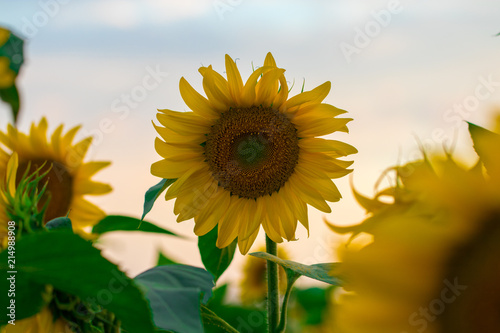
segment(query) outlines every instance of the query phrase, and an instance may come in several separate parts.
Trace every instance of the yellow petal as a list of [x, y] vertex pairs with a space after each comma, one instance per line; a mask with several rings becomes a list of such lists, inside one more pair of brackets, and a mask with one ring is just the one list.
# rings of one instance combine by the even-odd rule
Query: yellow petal
[[79, 195], [100, 195], [108, 193], [113, 190], [109, 184], [87, 180], [85, 181], [74, 182], [74, 194]]
[[280, 84], [280, 88], [278, 93], [274, 99], [272, 103], [274, 108], [279, 109], [281, 109], [282, 105], [287, 101], [289, 91], [288, 90], [288, 83], [287, 85], [286, 79], [284, 75], [281, 75], [279, 79]]
[[182, 135], [171, 130], [171, 129], [159, 126], [158, 126], [152, 122], [156, 130], [164, 140], [166, 143], [175, 145], [194, 144], [200, 144], [206, 141], [205, 133], [193, 133], [189, 135]]
[[266, 55], [264, 62], [264, 66], [277, 67], [275, 60], [270, 51]]
[[110, 162], [97, 162], [93, 161], [81, 165], [79, 168], [78, 173], [77, 172], [78, 179], [88, 179], [98, 172], [100, 170], [110, 165], [112, 163]]
[[238, 246], [239, 250], [242, 255], [246, 255], [250, 249], [259, 233], [259, 228], [257, 228], [249, 237], [243, 240], [241, 240], [238, 236]]
[[157, 110], [161, 112], [157, 114], [157, 118], [161, 124], [173, 131], [182, 135], [190, 136], [191, 135], [197, 136], [201, 133], [208, 133], [211, 122], [197, 115], [192, 112], [178, 112], [170, 110]]
[[257, 229], [258, 231], [262, 218], [262, 213], [263, 209], [262, 205], [258, 205], [256, 201], [251, 199], [247, 199], [244, 207], [241, 213], [241, 219], [239, 224], [238, 239], [242, 241], [245, 240], [253, 234]]
[[8, 186], [8, 190], [11, 195], [14, 195], [16, 191], [16, 175], [18, 167], [18, 156], [16, 152], [14, 152], [8, 162], [7, 167], [7, 174], [6, 179]]
[[258, 105], [270, 106], [277, 95], [278, 91], [279, 83], [279, 79], [286, 70], [275, 68], [265, 73], [259, 81], [256, 87], [256, 92], [257, 92], [255, 104]]
[[192, 168], [196, 168], [203, 162], [203, 158], [197, 154], [187, 154], [174, 160], [170, 159], [164, 159], [159, 161], [152, 164], [151, 169], [151, 174], [158, 177], [166, 179], [174, 179], [179, 178], [187, 171]]
[[62, 124], [56, 128], [51, 137], [51, 142], [56, 155], [61, 155], [61, 138], [63, 129], [63, 125]]
[[202, 155], [203, 153], [203, 147], [200, 145], [195, 145], [197, 144], [191, 145], [188, 144], [184, 145], [178, 145], [168, 144], [164, 142], [161, 139], [157, 138], [155, 140], [155, 149], [158, 154], [164, 158], [176, 158], [177, 156], [181, 156], [186, 154], [195, 153]]
[[221, 219], [224, 215], [229, 204], [230, 198], [229, 192], [223, 189], [219, 189], [212, 200], [212, 202], [208, 205], [201, 211], [199, 215], [195, 216], [195, 222], [194, 233], [198, 236], [204, 235], [210, 231], [219, 223]]
[[209, 101], [195, 90], [182, 76], [179, 85], [179, 89], [182, 97], [187, 106], [194, 112], [200, 116], [207, 119], [215, 119], [219, 117], [219, 112], [213, 109]]
[[239, 215], [243, 206], [245, 199], [240, 199], [235, 196], [231, 196], [230, 205], [228, 210], [222, 221], [218, 224], [218, 232], [217, 247], [222, 248], [226, 247], [231, 244], [234, 239], [236, 238], [238, 233]]
[[298, 143], [300, 148], [305, 150], [309, 152], [329, 152], [331, 157], [340, 157], [350, 155], [358, 152], [356, 148], [346, 143], [340, 141], [332, 140], [328, 140], [320, 138], [304, 138], [300, 139]]
[[232, 97], [234, 101], [235, 101], [239, 104], [243, 87], [243, 82], [241, 76], [237, 67], [233, 60], [230, 56], [226, 54], [225, 57], [225, 62], [226, 72], [229, 90]]
[[208, 172], [208, 167], [200, 163], [197, 168], [192, 168], [188, 170], [169, 187], [166, 192], [165, 196], [165, 200], [170, 200], [176, 197], [184, 190], [190, 189], [195, 186], [202, 188], [210, 181], [210, 175]]
[[332, 105], [324, 103], [316, 103], [302, 107], [295, 113], [295, 117], [300, 117], [310, 115], [319, 118], [329, 118], [336, 117], [347, 112], [345, 110], [337, 108]]
[[292, 189], [295, 193], [300, 193], [300, 197], [306, 202], [317, 209], [324, 212], [329, 213], [331, 212], [331, 209], [319, 192], [313, 187], [306, 183], [302, 182], [296, 174], [294, 173], [289, 179], [290, 184]]
[[326, 201], [335, 202], [341, 200], [341, 195], [339, 191], [333, 182], [327, 177], [323, 178], [317, 178], [311, 179], [307, 174], [307, 170], [300, 168], [298, 165], [295, 170], [297, 176], [302, 182], [312, 184], [316, 190], [317, 190]]
[[331, 87], [331, 83], [328, 81], [321, 85], [313, 89], [314, 90], [304, 92], [289, 99], [282, 107], [279, 111], [285, 112], [285, 111], [289, 112], [293, 112], [297, 110], [301, 106], [305, 106], [311, 103], [321, 103], [330, 91]]
[[209, 101], [215, 109], [221, 112], [228, 111], [230, 107], [236, 104], [233, 102], [230, 94], [228, 85], [226, 80], [212, 69], [212, 65], [207, 68], [202, 66], [199, 70], [203, 76], [203, 87]]
[[262, 66], [264, 67], [257, 68], [250, 76], [245, 84], [243, 88], [241, 99], [241, 104], [243, 107], [247, 107], [255, 105], [256, 95], [256, 87], [258, 80], [258, 78], [266, 72], [273, 68], [268, 66]]
[[280, 225], [283, 229], [285, 238], [290, 241], [295, 239], [295, 233], [297, 224], [297, 220], [292, 211], [288, 207], [288, 206], [284, 201], [283, 195], [279, 192], [275, 192], [271, 197], [274, 201], [274, 205], [279, 209], [281, 222]]
[[302, 138], [308, 137], [321, 136], [326, 135], [345, 128], [348, 122], [353, 120], [349, 118], [319, 118], [313, 117], [307, 116], [309, 117], [301, 117], [299, 120], [298, 117], [292, 119], [292, 121], [295, 125], [297, 129], [297, 135]]

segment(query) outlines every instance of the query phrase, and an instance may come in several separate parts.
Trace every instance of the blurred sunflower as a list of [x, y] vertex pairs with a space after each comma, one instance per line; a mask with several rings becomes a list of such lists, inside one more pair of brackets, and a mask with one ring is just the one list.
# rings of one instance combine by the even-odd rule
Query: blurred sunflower
[[[245, 263], [243, 269], [243, 277], [240, 283], [240, 298], [243, 305], [253, 305], [257, 303], [265, 301], [267, 294], [267, 288], [266, 271], [267, 261], [253, 256], [246, 256]], [[279, 266], [279, 290], [282, 295], [286, 292], [287, 284], [287, 280], [286, 273], [282, 266]], [[287, 253], [281, 246], [278, 250], [278, 257], [285, 260], [290, 259]], [[256, 250], [264, 253], [266, 250], [265, 245]]]
[[[22, 176], [29, 166], [31, 173], [43, 165], [42, 173], [51, 168], [46, 176], [47, 184], [47, 192], [50, 196], [50, 201], [45, 212], [44, 223], [59, 216], [66, 216], [69, 211], [74, 231], [86, 235], [84, 228], [93, 225], [105, 216], [104, 212], [99, 208], [85, 199], [84, 195], [98, 195], [107, 193], [111, 191], [110, 185], [92, 181], [91, 177], [97, 172], [111, 163], [109, 162], [82, 162], [92, 140], [91, 136], [75, 144], [71, 143], [80, 127], [74, 127], [63, 135], [63, 125], [59, 126], [53, 133], [50, 140], [47, 139], [47, 120], [43, 117], [38, 125], [32, 124], [29, 135], [24, 134], [9, 124], [6, 133], [0, 131], [0, 143], [4, 145], [0, 149], [0, 176], [3, 180], [7, 172], [7, 164], [13, 152], [17, 153], [19, 161], [17, 171], [18, 179]], [[40, 186], [44, 185], [45, 181], [41, 180]], [[3, 219], [2, 224], [7, 223]]]
[[[396, 185], [380, 192], [372, 199], [354, 193], [361, 204], [371, 215], [359, 225], [346, 228], [331, 226], [336, 232], [352, 234], [349, 244], [339, 251], [344, 265], [336, 274], [344, 276], [346, 293], [339, 297], [335, 312], [336, 332], [382, 332], [386, 333], [417, 332], [498, 332], [500, 328], [500, 289], [498, 283], [500, 272], [500, 192], [499, 182], [500, 168], [498, 155], [500, 136], [491, 133], [475, 141], [475, 146], [486, 168], [487, 174], [480, 163], [471, 169], [454, 161], [452, 157], [425, 159], [396, 168]], [[373, 239], [367, 246], [356, 246], [361, 234], [371, 235]]]
[[346, 112], [331, 105], [322, 103], [332, 86], [329, 81], [313, 89], [288, 99], [289, 92], [283, 69], [277, 67], [274, 58], [268, 52], [263, 66], [255, 70], [244, 84], [234, 61], [227, 54], [225, 60], [227, 80], [210, 67], [200, 67], [206, 98], [197, 92], [183, 77], [180, 81], [180, 94], [192, 112], [179, 112], [168, 110], [159, 110], [157, 117], [162, 127], [154, 125], [163, 140], [156, 138], [155, 149], [163, 159], [153, 164], [150, 171], [153, 175], [166, 179], [177, 179], [165, 194], [166, 201], [177, 197], [174, 208], [178, 223], [193, 218], [195, 222], [194, 233], [199, 236], [204, 235], [218, 225], [217, 247], [225, 248], [237, 237], [240, 252], [245, 254], [255, 240], [261, 224], [269, 237], [275, 242], [282, 242], [282, 238], [294, 240], [298, 220], [308, 230], [307, 203], [324, 212], [332, 211], [326, 201], [335, 202], [342, 197], [331, 179], [344, 176], [352, 170], [346, 169], [353, 163], [337, 159], [358, 152], [355, 148], [342, 142], [317, 138], [337, 131], [348, 132], [346, 125], [352, 119], [335, 117]]

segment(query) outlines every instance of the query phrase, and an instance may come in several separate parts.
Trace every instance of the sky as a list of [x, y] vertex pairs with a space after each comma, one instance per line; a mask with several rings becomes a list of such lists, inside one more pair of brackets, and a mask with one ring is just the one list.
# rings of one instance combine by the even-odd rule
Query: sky
[[[150, 165], [160, 159], [154, 149], [155, 132], [151, 123], [158, 109], [188, 110], [178, 91], [179, 80], [183, 75], [197, 90], [203, 91], [198, 67], [212, 64], [215, 70], [224, 73], [224, 54], [235, 58], [244, 79], [250, 75], [252, 68], [262, 65], [266, 52], [272, 52], [279, 67], [285, 68], [289, 84], [295, 83], [290, 95], [299, 94], [303, 83], [307, 91], [327, 81], [332, 81], [332, 91], [325, 101], [347, 111], [354, 120], [349, 124], [350, 134], [338, 133], [327, 137], [353, 144], [360, 152], [354, 156], [352, 181], [360, 192], [372, 196], [374, 185], [385, 168], [420, 157], [421, 146], [428, 150], [455, 145], [466, 158], [472, 156], [465, 120], [486, 126], [496, 105], [500, 107], [500, 37], [494, 37], [500, 30], [500, 2], [496, 0], [456, 0], [426, 1], [404, 0], [337, 1], [196, 0], [173, 1], [91, 0], [87, 1], [65, 0], [16, 1], [0, 0], [0, 23], [26, 39], [26, 62], [18, 80], [23, 104], [18, 127], [27, 132], [31, 123], [47, 116], [50, 131], [63, 122], [67, 129], [80, 123], [83, 127], [77, 139], [92, 135], [94, 139], [87, 160], [112, 160], [112, 165], [94, 178], [111, 183], [115, 191], [108, 195], [89, 199], [111, 214], [141, 216], [145, 190], [159, 181], [150, 172]], [[147, 219], [187, 237], [181, 240], [171, 237], [117, 233], [103, 237], [100, 244], [105, 254], [132, 276], [152, 266], [159, 249], [180, 262], [200, 266], [192, 220], [177, 224], [173, 212], [173, 202], [158, 201]], [[340, 224], [353, 224], [363, 220], [364, 212], [354, 201], [348, 177], [335, 181], [344, 197], [340, 202], [331, 204], [332, 214], [324, 214], [310, 207], [310, 237], [299, 225], [298, 240], [282, 245], [294, 260], [308, 264], [333, 261], [340, 238], [328, 230], [322, 218]], [[243, 260], [239, 253], [223, 280], [237, 280]], [[0, 129], [4, 130], [11, 120], [7, 107], [0, 104]], [[265, 241], [262, 233], [251, 250], [255, 250]]]

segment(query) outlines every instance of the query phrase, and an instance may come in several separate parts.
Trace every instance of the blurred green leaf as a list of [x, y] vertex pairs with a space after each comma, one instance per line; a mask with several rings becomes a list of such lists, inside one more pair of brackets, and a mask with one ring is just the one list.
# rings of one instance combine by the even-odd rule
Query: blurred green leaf
[[324, 319], [329, 302], [328, 300], [333, 287], [325, 288], [311, 287], [313, 288], [301, 289], [296, 289], [294, 293], [298, 304], [299, 304], [306, 313], [306, 315], [303, 319], [304, 324], [309, 325], [317, 325], [322, 323]]
[[216, 245], [218, 234], [218, 229], [215, 227], [207, 234], [198, 238], [198, 246], [202, 261], [206, 269], [214, 275], [215, 282], [220, 277], [229, 266], [232, 261], [237, 245], [237, 240], [233, 241], [230, 245], [220, 250]]
[[158, 328], [168, 330], [185, 333], [202, 333], [203, 329], [200, 310], [200, 299], [206, 303], [211, 295], [211, 291], [214, 286], [213, 278], [211, 274], [203, 269], [185, 265], [168, 265], [164, 266], [157, 266], [138, 275], [134, 280], [146, 290], [146, 296], [150, 303], [153, 314], [154, 321]]
[[[10, 35], [4, 44], [0, 45], [0, 58], [7, 58], [9, 62], [9, 68], [14, 74], [16, 78], [24, 61], [24, 41], [20, 38], [11, 32]], [[14, 80], [14, 84], [7, 88], [0, 89], [0, 98], [10, 106], [14, 122], [16, 122], [20, 108], [20, 100], [18, 91]]]
[[118, 231], [138, 231], [145, 232], [158, 233], [170, 235], [180, 237], [182, 237], [166, 229], [157, 226], [149, 222], [140, 220], [132, 217], [116, 215], [109, 215], [100, 221], [93, 227], [92, 232], [98, 234], [103, 234], [107, 232]]
[[301, 275], [320, 281], [333, 285], [341, 285], [341, 280], [331, 274], [331, 271], [340, 265], [340, 263], [323, 263], [310, 265], [306, 265], [298, 263], [293, 261], [287, 260], [282, 259], [276, 256], [263, 252], [257, 252], [253, 253], [250, 253], [250, 255], [267, 260], [273, 261], [274, 262], [286, 269], [289, 269]]
[[159, 255], [156, 266], [166, 265], [177, 264], [179, 263], [166, 256], [160, 251], [159, 252]]
[[14, 122], [15, 123], [16, 123], [18, 115], [20, 108], [20, 100], [19, 93], [15, 84], [10, 87], [2, 89], [0, 89], [0, 99], [1, 99], [5, 102], [10, 105], [11, 110]]
[[141, 219], [142, 220], [152, 208], [154, 204], [154, 203], [161, 193], [168, 187], [175, 182], [176, 179], [162, 179], [159, 183], [153, 186], [146, 191], [145, 195], [145, 199], [144, 203], [143, 212]]
[[45, 227], [50, 230], [62, 230], [66, 229], [68, 230], [72, 230], [72, 223], [69, 217], [59, 217], [51, 220], [45, 224]]
[[9, 62], [9, 67], [16, 75], [19, 73], [20, 69], [24, 62], [24, 41], [16, 35], [10, 31], [10, 34], [6, 42], [2, 45], [0, 45], [0, 57], [4, 57], [8, 58]]
[[[91, 243], [72, 233], [45, 232], [25, 235], [16, 242], [15, 248], [17, 277], [16, 275], [16, 286], [24, 286], [32, 283], [36, 285], [51, 285], [56, 289], [79, 297], [82, 301], [101, 306], [114, 313], [121, 321], [125, 330], [130, 333], [140, 333], [155, 332], [148, 304], [143, 294], [133, 281], [122, 272], [113, 264], [101, 256], [100, 250], [93, 247]], [[7, 251], [2, 251], [0, 255], [0, 272], [7, 274]], [[38, 292], [33, 294], [33, 301], [39, 301]], [[5, 323], [5, 316], [0, 323]], [[17, 304], [20, 308], [22, 304]]]
[[500, 155], [498, 154], [498, 150], [500, 146], [500, 135], [499, 135], [484, 128], [468, 122], [469, 130], [470, 134], [473, 141], [475, 151], [478, 155], [483, 163], [490, 176], [495, 177], [500, 177]]

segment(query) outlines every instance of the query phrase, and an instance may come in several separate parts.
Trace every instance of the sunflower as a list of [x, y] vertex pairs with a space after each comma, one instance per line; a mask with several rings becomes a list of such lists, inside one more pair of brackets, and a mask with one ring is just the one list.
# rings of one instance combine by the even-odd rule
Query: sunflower
[[[267, 294], [267, 290], [266, 271], [267, 261], [251, 256], [247, 256], [245, 262], [243, 269], [243, 277], [240, 283], [240, 299], [244, 305], [250, 305], [265, 301]], [[286, 273], [282, 266], [279, 266], [279, 289], [281, 294], [286, 293], [287, 281]], [[290, 259], [287, 253], [281, 246], [278, 250], [278, 257], [285, 260]], [[257, 251], [266, 252], [265, 246], [261, 246]]]
[[[8, 161], [13, 153], [17, 153], [18, 161], [17, 175], [18, 179], [29, 169], [30, 173], [43, 166], [41, 173], [49, 170], [46, 176], [47, 184], [47, 192], [51, 199], [45, 212], [44, 223], [57, 217], [69, 215], [72, 221], [74, 231], [86, 235], [85, 227], [92, 226], [105, 216], [104, 212], [99, 208], [85, 199], [84, 195], [98, 195], [108, 193], [111, 189], [110, 185], [92, 181], [91, 177], [97, 172], [111, 163], [109, 162], [83, 162], [84, 157], [92, 141], [92, 137], [86, 138], [75, 144], [71, 143], [80, 127], [74, 127], [63, 135], [63, 125], [58, 126], [48, 141], [47, 137], [47, 120], [43, 117], [38, 125], [32, 124], [29, 135], [24, 134], [9, 124], [6, 133], [0, 131], [0, 152], [0, 179], [4, 179], [7, 172]], [[2, 220], [2, 226], [8, 221]], [[42, 179], [41, 186], [46, 182]]]
[[352, 119], [335, 117], [346, 112], [333, 106], [322, 102], [330, 91], [331, 83], [327, 82], [310, 91], [304, 92], [289, 99], [289, 92], [283, 69], [277, 67], [273, 56], [268, 52], [263, 66], [255, 70], [244, 84], [234, 61], [227, 54], [225, 60], [227, 79], [213, 70], [211, 66], [200, 68], [206, 98], [199, 93], [182, 77], [180, 81], [180, 93], [191, 112], [178, 112], [170, 110], [160, 110], [156, 117], [162, 126], [154, 126], [162, 139], [156, 138], [155, 149], [163, 159], [151, 165], [151, 174], [166, 179], [177, 179], [165, 194], [166, 201], [177, 197], [174, 208], [178, 223], [193, 218], [195, 235], [202, 236], [218, 225], [217, 247], [224, 248], [237, 238], [240, 252], [246, 254], [258, 234], [261, 223], [268, 237], [279, 244], [283, 239], [294, 240], [298, 220], [308, 230], [307, 204], [325, 212], [332, 211], [326, 201], [335, 202], [342, 197], [331, 179], [344, 176], [351, 171], [347, 169], [353, 162], [337, 159], [357, 152], [355, 148], [342, 142], [317, 138], [337, 131], [348, 132], [346, 125]]
[[[359, 225], [343, 228], [332, 226], [335, 231], [343, 233], [353, 233], [349, 243], [339, 251], [344, 265], [336, 273], [344, 278], [346, 292], [338, 298], [335, 314], [336, 332], [382, 332], [386, 333], [417, 332], [497, 332], [500, 328], [500, 289], [497, 284], [500, 277], [500, 192], [499, 182], [500, 164], [490, 162], [498, 159], [499, 136], [494, 135], [475, 145], [486, 167], [487, 173], [479, 163], [473, 169], [455, 161], [451, 156], [427, 158], [396, 168], [396, 185], [380, 192], [372, 199], [356, 194], [357, 199], [367, 210], [370, 216]], [[355, 243], [364, 235], [372, 236], [372, 241], [365, 247]]]

